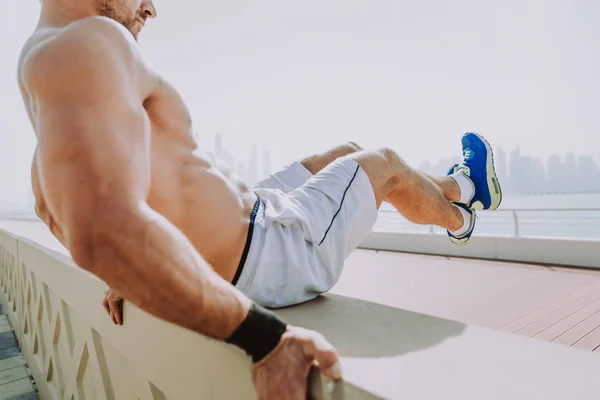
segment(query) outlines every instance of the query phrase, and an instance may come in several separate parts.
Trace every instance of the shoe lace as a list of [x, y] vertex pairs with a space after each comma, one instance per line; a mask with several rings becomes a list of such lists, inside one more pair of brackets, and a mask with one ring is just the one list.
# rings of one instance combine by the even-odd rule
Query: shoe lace
[[466, 164], [469, 159], [470, 159], [472, 150], [468, 149], [463, 150], [463, 158], [462, 163], [458, 165], [458, 166], [455, 170], [455, 172], [461, 171], [465, 173], [465, 175], [470, 176], [470, 169]]
[[465, 174], [465, 175], [470, 176], [470, 168], [467, 166], [463, 164], [461, 164], [455, 169], [455, 173], [461, 171]]

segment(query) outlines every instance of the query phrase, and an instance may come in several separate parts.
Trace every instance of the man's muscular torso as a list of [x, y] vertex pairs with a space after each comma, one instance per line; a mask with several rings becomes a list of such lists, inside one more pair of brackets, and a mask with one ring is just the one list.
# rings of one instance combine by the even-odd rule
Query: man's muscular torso
[[[201, 255], [224, 279], [231, 281], [235, 274], [247, 236], [250, 215], [257, 197], [240, 179], [230, 173], [227, 167], [199, 149], [193, 133], [190, 113], [178, 92], [167, 82], [150, 70], [143, 62], [136, 44], [129, 32], [117, 23], [109, 21], [123, 35], [137, 56], [137, 62], [132, 66], [140, 101], [146, 111], [151, 128], [150, 162], [151, 176], [147, 194], [147, 202], [150, 207], [167, 219], [185, 234]], [[39, 171], [36, 151], [32, 166], [32, 183], [36, 201], [36, 211], [42, 220], [48, 225], [55, 236], [64, 244], [60, 225], [53, 218], [52, 204], [45, 200], [43, 171]], [[25, 46], [19, 62], [19, 72], [27, 65], [29, 53], [39, 51], [69, 27], [57, 29], [46, 29], [36, 32]], [[27, 109], [34, 127], [37, 119], [35, 98], [30, 95], [26, 86], [20, 78], [21, 88]]]

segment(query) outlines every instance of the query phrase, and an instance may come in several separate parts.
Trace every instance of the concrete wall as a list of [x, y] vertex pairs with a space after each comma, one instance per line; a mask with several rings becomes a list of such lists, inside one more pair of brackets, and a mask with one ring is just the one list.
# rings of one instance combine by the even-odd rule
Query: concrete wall
[[[60, 251], [47, 232], [36, 228], [30, 231], [29, 239], [0, 229], [0, 299], [8, 315], [37, 384], [42, 399], [153, 399], [255, 399], [251, 382], [249, 361], [239, 350], [156, 319], [128, 303], [124, 306], [125, 326], [116, 327], [112, 324], [100, 304], [105, 284], [75, 266], [67, 253]], [[335, 345], [341, 357], [344, 381], [331, 387], [318, 377], [311, 382], [311, 398], [354, 399], [431, 399], [435, 398], [488, 399], [599, 399], [600, 393], [597, 378], [600, 374], [600, 358], [596, 354], [411, 312], [358, 299], [328, 294], [306, 304], [277, 311], [288, 323], [320, 331]]]
[[[256, 398], [251, 379], [249, 358], [237, 348], [213, 340], [155, 318], [129, 303], [124, 304], [124, 326], [114, 326], [100, 304], [106, 285], [94, 276], [78, 268], [63, 248], [43, 230], [34, 230], [28, 225], [25, 229], [35, 241], [0, 229], [0, 298], [36, 382], [42, 399], [149, 399], [153, 400], [176, 399], [250, 399]], [[319, 374], [313, 374], [310, 383], [310, 398], [320, 399], [327, 393], [335, 393], [336, 397], [374, 399], [379, 398], [345, 381], [330, 388]]]
[[[251, 398], [253, 391], [249, 373], [250, 363], [234, 349], [155, 319], [129, 304], [125, 305], [126, 327], [114, 327], [100, 305], [105, 285], [94, 277], [81, 271], [66, 256], [48, 251], [32, 243], [2, 233], [3, 260], [2, 265], [2, 300], [43, 399], [80, 399], [87, 398], [110, 399], [141, 399], [190, 398], [192, 392], [195, 398]], [[227, 384], [232, 378], [236, 384]]]
[[525, 262], [530, 262], [544, 264], [600, 268], [600, 240], [557, 239], [553, 238], [478, 236], [472, 237], [466, 246], [460, 247], [452, 244], [446, 235], [432, 234], [404, 233], [373, 232], [361, 243], [361, 248], [424, 254], [440, 255], [495, 260]]

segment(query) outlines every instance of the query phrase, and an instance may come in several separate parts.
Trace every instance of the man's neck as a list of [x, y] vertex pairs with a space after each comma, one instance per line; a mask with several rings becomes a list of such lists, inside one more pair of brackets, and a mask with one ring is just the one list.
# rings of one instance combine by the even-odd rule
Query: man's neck
[[62, 27], [68, 25], [73, 22], [88, 17], [98, 15], [92, 0], [44, 0], [42, 3], [42, 7], [38, 27]]

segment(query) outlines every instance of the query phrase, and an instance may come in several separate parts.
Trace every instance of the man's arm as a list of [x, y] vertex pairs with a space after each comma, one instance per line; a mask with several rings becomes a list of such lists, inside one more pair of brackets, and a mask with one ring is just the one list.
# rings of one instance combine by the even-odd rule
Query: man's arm
[[254, 360], [253, 379], [260, 398], [306, 398], [306, 375], [314, 361], [329, 378], [338, 379], [341, 375], [337, 354], [333, 346], [318, 333], [286, 325], [271, 313], [257, 306], [214, 272], [180, 231], [146, 204], [150, 175], [150, 126], [142, 102], [136, 55], [115, 24], [98, 18], [77, 24], [51, 43], [29, 56], [21, 73], [32, 102], [35, 129], [38, 135], [36, 158], [38, 178], [53, 227], [69, 249], [76, 263], [105, 281], [136, 305], [160, 318], [217, 339], [222, 339], [245, 350]]
[[69, 28], [51, 43], [31, 54], [22, 71], [22, 77], [33, 102], [35, 127], [39, 140], [36, 158], [38, 178], [54, 225], [78, 265], [96, 275], [125, 296], [128, 300], [160, 318], [218, 339], [226, 339], [245, 319], [251, 306], [251, 301], [216, 274], [179, 230], [146, 204], [150, 175], [150, 128], [148, 118], [142, 104], [136, 54], [120, 30], [107, 21], [97, 19], [78, 23]]

